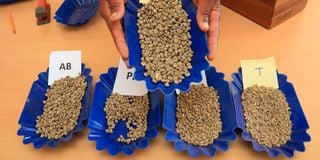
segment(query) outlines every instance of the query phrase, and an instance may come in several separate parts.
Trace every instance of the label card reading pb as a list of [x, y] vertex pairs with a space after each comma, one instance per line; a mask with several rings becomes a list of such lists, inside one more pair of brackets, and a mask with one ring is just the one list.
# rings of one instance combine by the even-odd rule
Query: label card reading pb
[[269, 57], [271, 58], [262, 59], [250, 60], [241, 60], [242, 75], [243, 79], [243, 84], [244, 88], [242, 89], [245, 89], [256, 84], [256, 85], [268, 87], [278, 88], [278, 82], [275, 61], [273, 57]]
[[121, 58], [120, 60], [116, 77], [115, 83], [113, 88], [113, 92], [121, 95], [138, 96], [142, 96], [147, 94], [147, 91], [146, 86], [144, 81], [138, 81], [134, 80], [134, 75], [135, 69], [133, 68], [127, 68], [125, 64]]
[[52, 51], [50, 55], [49, 70], [48, 85], [52, 85], [53, 82], [67, 76], [74, 77], [79, 76], [81, 73], [81, 51]]

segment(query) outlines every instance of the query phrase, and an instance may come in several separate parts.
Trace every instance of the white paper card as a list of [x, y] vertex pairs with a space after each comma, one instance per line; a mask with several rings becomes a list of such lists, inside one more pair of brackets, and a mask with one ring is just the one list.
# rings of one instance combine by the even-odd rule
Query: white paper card
[[[190, 85], [194, 85], [205, 84], [203, 85], [207, 86], [207, 81], [205, 71], [203, 71], [205, 70], [201, 71], [202, 80], [200, 82], [196, 83], [192, 82], [191, 84], [190, 82]], [[178, 89], [176, 89], [176, 93], [179, 94], [180, 94], [181, 91]]]
[[248, 87], [255, 85], [270, 87], [277, 88], [279, 87], [278, 84], [277, 74], [276, 65], [274, 57], [271, 57], [263, 59], [259, 59], [241, 60], [241, 63], [242, 73], [244, 88], [242, 89], [246, 89]]
[[207, 86], [207, 81], [205, 71], [203, 71], [205, 70], [201, 71], [202, 80], [198, 83], [190, 83], [193, 84], [205, 84], [203, 85]]
[[149, 0], [140, 0], [139, 2], [143, 4], [149, 3], [151, 1]]
[[48, 85], [52, 85], [53, 82], [67, 76], [74, 77], [79, 76], [81, 73], [81, 51], [52, 51], [50, 55], [49, 68], [49, 70]]
[[116, 78], [115, 83], [113, 88], [113, 92], [121, 95], [138, 96], [142, 96], [147, 94], [147, 90], [146, 88], [145, 81], [138, 81], [134, 80], [134, 75], [135, 69], [133, 68], [128, 69], [122, 59], [120, 59], [118, 69]]

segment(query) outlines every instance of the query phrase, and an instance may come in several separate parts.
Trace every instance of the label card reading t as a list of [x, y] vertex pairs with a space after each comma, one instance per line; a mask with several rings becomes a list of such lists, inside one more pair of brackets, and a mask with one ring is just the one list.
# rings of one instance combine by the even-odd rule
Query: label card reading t
[[150, 0], [141, 0], [139, 1], [141, 4], [145, 4], [150, 2]]
[[245, 89], [256, 84], [256, 85], [268, 87], [278, 88], [278, 82], [275, 62], [274, 57], [270, 57], [270, 58], [263, 59], [249, 60], [241, 60], [242, 75], [243, 79], [243, 84], [244, 88], [242, 89]]
[[74, 77], [79, 76], [81, 73], [81, 51], [52, 51], [50, 55], [49, 70], [48, 85], [52, 85], [53, 82], [67, 76]]
[[127, 68], [125, 64], [121, 58], [120, 60], [116, 77], [115, 83], [113, 88], [113, 92], [121, 95], [138, 96], [142, 96], [147, 94], [147, 91], [146, 86], [144, 81], [138, 81], [134, 80], [134, 75], [135, 69], [133, 68]]

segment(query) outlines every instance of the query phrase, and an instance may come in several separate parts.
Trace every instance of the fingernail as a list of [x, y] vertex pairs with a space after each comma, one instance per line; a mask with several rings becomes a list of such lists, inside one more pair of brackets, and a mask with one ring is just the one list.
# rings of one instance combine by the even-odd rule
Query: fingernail
[[213, 61], [215, 59], [214, 54], [209, 55], [209, 59], [208, 57], [209, 61]]
[[129, 64], [129, 63], [127, 59], [124, 59], [124, 61], [128, 69], [132, 68]]
[[211, 60], [212, 61], [216, 60], [215, 59], [214, 55]]
[[111, 14], [113, 15], [110, 16], [110, 18], [113, 18], [117, 16], [117, 13], [115, 12]]
[[204, 19], [203, 26], [205, 30], [209, 30], [208, 16], [205, 16]]
[[217, 45], [214, 45], [213, 50], [210, 51], [208, 58], [211, 62], [212, 61], [215, 59], [215, 55], [217, 52]]
[[204, 30], [209, 30], [209, 26], [208, 22], [204, 22], [203, 24], [204, 28]]

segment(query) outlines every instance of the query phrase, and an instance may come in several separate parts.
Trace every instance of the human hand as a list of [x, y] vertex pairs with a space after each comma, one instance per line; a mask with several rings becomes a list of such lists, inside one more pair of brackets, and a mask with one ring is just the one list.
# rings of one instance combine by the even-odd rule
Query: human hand
[[[202, 31], [207, 32], [208, 36], [208, 42], [209, 48], [208, 59], [213, 61], [217, 49], [219, 33], [220, 11], [220, 0], [193, 0], [194, 4], [198, 6], [197, 17], [197, 22], [199, 26]], [[100, 13], [106, 22], [109, 29], [112, 35], [115, 44], [124, 62], [128, 65], [128, 48], [125, 39], [123, 28], [121, 23], [121, 19], [123, 18], [125, 12], [124, 7], [125, 0], [100, 0]]]
[[128, 48], [126, 43], [125, 36], [121, 22], [122, 19], [125, 13], [124, 4], [126, 0], [100, 0], [100, 13], [102, 17], [105, 21], [112, 35], [113, 39], [114, 42], [123, 60], [126, 64], [128, 67]]
[[208, 38], [208, 43], [209, 49], [208, 58], [211, 62], [213, 60], [217, 51], [219, 35], [220, 21], [220, 0], [193, 0], [194, 4], [198, 7], [196, 19], [199, 26], [202, 31], [207, 32]]

